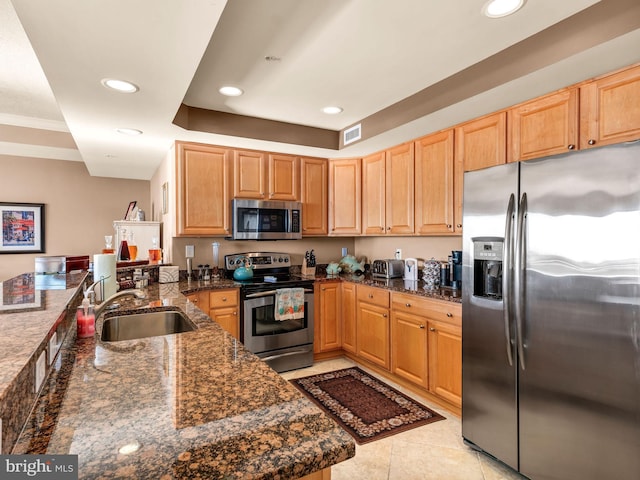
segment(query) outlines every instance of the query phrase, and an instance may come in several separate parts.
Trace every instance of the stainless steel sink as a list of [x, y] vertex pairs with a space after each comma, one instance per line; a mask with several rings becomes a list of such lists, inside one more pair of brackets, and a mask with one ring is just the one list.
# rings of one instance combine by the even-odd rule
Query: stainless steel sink
[[187, 332], [196, 330], [196, 327], [185, 315], [178, 311], [156, 311], [153, 312], [116, 316], [105, 319], [102, 330], [101, 337], [101, 341], [111, 342], [120, 341]]

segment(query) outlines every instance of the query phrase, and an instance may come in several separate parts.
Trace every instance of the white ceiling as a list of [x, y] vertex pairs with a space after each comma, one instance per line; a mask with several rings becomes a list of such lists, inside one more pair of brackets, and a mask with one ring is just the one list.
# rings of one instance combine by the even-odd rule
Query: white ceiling
[[[426, 1], [422, 0], [217, 0], [113, 0], [109, 1], [31, 0], [0, 0], [0, 127], [8, 125], [54, 131], [69, 130], [79, 150], [53, 145], [40, 145], [35, 134], [32, 144], [0, 134], [0, 155], [40, 156], [84, 161], [91, 175], [143, 179], [150, 179], [175, 139], [336, 158], [369, 153], [640, 60], [640, 28], [555, 62], [425, 116], [339, 151], [185, 130], [171, 123], [181, 103], [195, 107], [339, 131], [498, 53], [595, 4], [624, 2], [629, 0], [529, 0], [518, 14], [501, 19], [488, 19], [480, 14], [485, 0]], [[141, 86], [139, 92], [130, 96], [106, 90], [99, 82], [105, 78], [124, 78]], [[234, 84], [246, 91], [242, 97], [225, 98], [216, 91], [223, 84]], [[340, 105], [345, 111], [332, 117], [319, 111], [326, 105]], [[130, 137], [114, 132], [121, 127], [141, 129], [144, 135]], [[279, 60], [266, 62], [266, 56], [278, 56]]]

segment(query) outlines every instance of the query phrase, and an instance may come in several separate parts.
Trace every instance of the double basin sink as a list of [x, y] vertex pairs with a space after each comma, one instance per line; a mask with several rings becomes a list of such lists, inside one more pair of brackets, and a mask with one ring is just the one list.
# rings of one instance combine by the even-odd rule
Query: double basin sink
[[105, 319], [102, 326], [101, 340], [107, 342], [113, 342], [188, 332], [193, 331], [197, 328], [182, 312], [173, 310], [157, 311], [114, 316]]

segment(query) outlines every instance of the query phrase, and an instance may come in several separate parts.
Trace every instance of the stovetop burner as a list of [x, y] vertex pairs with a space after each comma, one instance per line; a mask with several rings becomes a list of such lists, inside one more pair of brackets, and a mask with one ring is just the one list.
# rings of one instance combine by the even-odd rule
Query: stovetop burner
[[252, 279], [245, 281], [238, 281], [241, 285], [241, 289], [243, 293], [295, 287], [312, 288], [314, 281], [292, 277], [290, 273], [291, 259], [289, 253], [267, 252], [248, 252], [235, 254], [225, 256], [225, 278], [233, 279], [233, 273], [236, 268], [244, 267], [246, 259], [250, 260], [254, 273]]

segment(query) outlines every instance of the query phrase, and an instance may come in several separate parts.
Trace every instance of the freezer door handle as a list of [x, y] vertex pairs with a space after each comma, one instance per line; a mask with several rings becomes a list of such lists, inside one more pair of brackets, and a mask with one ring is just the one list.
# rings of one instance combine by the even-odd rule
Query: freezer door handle
[[515, 196], [511, 194], [508, 205], [505, 224], [504, 247], [503, 283], [502, 287], [503, 297], [503, 311], [507, 358], [509, 365], [513, 366], [513, 360], [510, 325], [512, 316], [511, 307], [513, 294], [512, 289], [512, 274], [514, 255], [513, 256], [514, 244]]
[[516, 259], [514, 282], [514, 292], [515, 308], [517, 345], [519, 361], [521, 369], [525, 371], [525, 362], [523, 342], [523, 334], [525, 295], [525, 290], [524, 285], [526, 265], [526, 247], [525, 243], [526, 239], [527, 195], [523, 192], [520, 202], [518, 213], [516, 253], [515, 257]]

